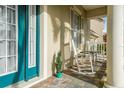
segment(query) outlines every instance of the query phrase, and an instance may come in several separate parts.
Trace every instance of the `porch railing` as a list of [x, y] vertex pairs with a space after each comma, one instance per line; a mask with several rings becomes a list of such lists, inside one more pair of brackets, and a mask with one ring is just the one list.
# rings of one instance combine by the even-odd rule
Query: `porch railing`
[[92, 42], [87, 42], [85, 46], [85, 51], [94, 51], [98, 53], [99, 54], [106, 55], [106, 42], [98, 42], [90, 43]]

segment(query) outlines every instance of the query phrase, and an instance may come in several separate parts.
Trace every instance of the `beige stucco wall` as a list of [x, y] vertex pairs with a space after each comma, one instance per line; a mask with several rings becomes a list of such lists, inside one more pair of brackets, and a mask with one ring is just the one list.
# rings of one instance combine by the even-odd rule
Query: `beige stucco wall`
[[87, 18], [88, 18], [100, 16], [107, 15], [107, 7], [106, 6], [104, 7], [98, 8], [89, 10], [88, 12], [87, 10], [86, 16], [87, 14]]
[[47, 37], [48, 37], [46, 42], [48, 43], [48, 47], [47, 50], [48, 48], [47, 55], [47, 59], [48, 57], [47, 64], [48, 68], [47, 69], [47, 74], [49, 75], [53, 74], [51, 73], [54, 72], [53, 62], [55, 61], [55, 56], [57, 53], [58, 52], [61, 50], [62, 52], [62, 57], [64, 54], [63, 55], [64, 47], [64, 43], [68, 43], [70, 39], [70, 6], [47, 6], [47, 15], [48, 13], [47, 20]]
[[[90, 19], [89, 25], [89, 29], [93, 31], [94, 31], [99, 34], [99, 38], [97, 38], [97, 41], [101, 41], [99, 42], [103, 41], [103, 36], [102, 38], [103, 32], [103, 28], [104, 26], [103, 25], [104, 23], [97, 20], [95, 18], [99, 17], [103, 17], [107, 15], [107, 8], [105, 5], [104, 7], [93, 9], [92, 9], [88, 11], [86, 11], [86, 16], [89, 20]], [[94, 39], [95, 39], [95, 38], [94, 37]]]
[[102, 43], [103, 39], [103, 35], [104, 23], [103, 21], [96, 19], [90, 19], [90, 28], [88, 28], [92, 31], [96, 32], [98, 36], [97, 40], [99, 37], [99, 41], [101, 41]]
[[71, 61], [70, 60], [70, 47], [71, 33], [70, 16], [70, 9], [72, 9], [78, 12], [80, 15], [85, 16], [85, 13], [83, 9], [81, 8], [83, 7], [77, 6], [47, 6], [47, 25], [48, 23], [47, 30], [47, 41], [46, 41], [48, 45], [47, 50], [48, 48], [47, 53], [47, 66], [48, 64], [47, 73], [48, 75], [52, 74], [52, 65], [54, 61], [55, 57], [55, 54], [60, 50], [61, 50], [64, 63], [65, 62]]
[[91, 19], [90, 22], [90, 30], [91, 30], [97, 33], [97, 34], [102, 36], [103, 34], [104, 25], [103, 21], [100, 21], [96, 19]]

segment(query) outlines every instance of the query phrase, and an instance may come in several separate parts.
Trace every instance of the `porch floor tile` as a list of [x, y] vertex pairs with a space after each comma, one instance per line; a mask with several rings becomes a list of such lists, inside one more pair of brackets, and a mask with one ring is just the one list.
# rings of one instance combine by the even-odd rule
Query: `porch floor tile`
[[61, 78], [57, 78], [54, 76], [51, 77], [46, 80], [43, 81], [38, 83], [38, 84], [33, 85], [31, 88], [97, 88], [97, 86], [93, 84], [87, 82], [80, 79], [67, 74], [63, 74], [63, 77]]

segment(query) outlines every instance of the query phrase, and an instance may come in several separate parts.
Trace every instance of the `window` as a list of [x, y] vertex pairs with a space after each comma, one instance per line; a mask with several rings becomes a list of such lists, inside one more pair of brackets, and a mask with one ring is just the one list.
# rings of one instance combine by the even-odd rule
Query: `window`
[[72, 34], [72, 38], [74, 41], [76, 48], [80, 48], [79, 47], [81, 43], [81, 16], [76, 13], [76, 12], [71, 10], [71, 22]]
[[18, 54], [17, 47], [17, 40], [18, 42], [17, 37], [18, 33], [17, 32], [17, 7], [13, 5], [5, 6], [0, 5], [0, 76], [3, 75], [15, 72], [17, 71], [17, 52]]
[[84, 25], [84, 20], [85, 19], [81, 18], [81, 49], [84, 50], [85, 42], [85, 38]]
[[28, 64], [29, 68], [31, 67], [35, 67], [36, 65], [36, 6], [32, 5], [33, 6], [29, 6], [29, 31], [28, 44], [28, 49], [29, 59], [28, 57], [29, 61], [28, 63], [30, 64]]

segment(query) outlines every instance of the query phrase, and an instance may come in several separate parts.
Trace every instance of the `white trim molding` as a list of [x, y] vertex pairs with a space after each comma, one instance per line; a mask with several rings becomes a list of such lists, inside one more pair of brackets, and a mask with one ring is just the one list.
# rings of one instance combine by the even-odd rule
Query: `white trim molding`
[[47, 77], [47, 65], [48, 67], [47, 62], [47, 5], [45, 5], [44, 7], [43, 5], [44, 10], [43, 14], [43, 18], [44, 22], [43, 21], [44, 25], [44, 71], [43, 76], [44, 74], [44, 78]]

